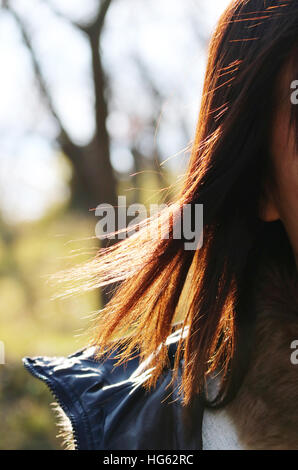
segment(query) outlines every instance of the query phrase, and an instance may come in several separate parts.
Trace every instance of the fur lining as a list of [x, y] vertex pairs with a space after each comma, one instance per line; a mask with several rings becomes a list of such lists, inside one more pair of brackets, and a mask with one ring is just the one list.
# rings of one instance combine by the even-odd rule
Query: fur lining
[[298, 366], [291, 363], [291, 342], [298, 339], [298, 286], [297, 277], [291, 278], [271, 267], [264, 271], [256, 283], [255, 302], [257, 316], [252, 358], [250, 366], [243, 383], [236, 397], [231, 404], [227, 406], [227, 410], [235, 425], [242, 445], [248, 449], [285, 450], [298, 450]]
[[56, 437], [62, 439], [62, 446], [64, 450], [75, 450], [75, 442], [71, 422], [61, 407], [55, 402], [51, 404], [51, 405], [56, 416], [57, 424], [59, 431], [58, 435]]

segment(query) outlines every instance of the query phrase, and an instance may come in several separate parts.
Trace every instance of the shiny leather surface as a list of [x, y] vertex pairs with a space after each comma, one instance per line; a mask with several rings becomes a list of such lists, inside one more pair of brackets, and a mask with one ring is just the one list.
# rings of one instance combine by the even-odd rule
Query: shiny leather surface
[[[176, 332], [167, 338], [171, 367], [165, 370], [154, 389], [146, 391], [141, 385], [147, 372], [142, 370], [149, 364], [140, 364], [137, 356], [124, 365], [115, 366], [117, 350], [103, 362], [94, 360], [94, 348], [85, 349], [66, 357], [47, 357], [23, 358], [24, 365], [33, 375], [46, 383], [72, 423], [77, 449], [102, 450], [194, 450], [202, 448], [202, 425], [203, 409], [198, 396], [189, 407], [182, 407], [177, 391], [177, 382], [166, 389], [171, 380], [175, 352], [180, 334]], [[183, 366], [181, 361], [179, 371], [179, 381]]]

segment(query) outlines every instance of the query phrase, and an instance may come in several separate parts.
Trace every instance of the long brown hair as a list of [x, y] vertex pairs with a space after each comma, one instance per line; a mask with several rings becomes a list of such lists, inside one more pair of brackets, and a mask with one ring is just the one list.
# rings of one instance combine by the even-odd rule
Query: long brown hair
[[[237, 0], [232, 2], [220, 19], [211, 41], [200, 112], [188, 167], [182, 188], [169, 207], [174, 214], [181, 213], [183, 205], [204, 204], [204, 245], [198, 250], [184, 250], [184, 240], [173, 237], [174, 220], [168, 208], [158, 215], [161, 225], [170, 223], [169, 239], [149, 238], [146, 224], [133, 235], [108, 248], [101, 249], [93, 260], [69, 273], [69, 279], [80, 279], [82, 289], [92, 289], [117, 283], [117, 288], [108, 304], [99, 312], [96, 331], [91, 342], [98, 346], [98, 359], [118, 348], [120, 363], [129, 360], [136, 351], [142, 360], [151, 357], [150, 373], [144, 385], [149, 388], [155, 385], [168, 361], [166, 337], [178, 328], [187, 328], [188, 334], [181, 336], [175, 358], [173, 378], [177, 372], [180, 358], [184, 364], [180, 390], [183, 394], [183, 403], [188, 404], [196, 393], [203, 393], [206, 379], [211, 372], [222, 370], [221, 388], [216, 398], [210, 403], [214, 406], [224, 405], [236, 393], [248, 363], [254, 317], [250, 293], [253, 280], [261, 259], [275, 257], [281, 263], [293, 264], [293, 257], [288, 239], [281, 223], [265, 223], [258, 218], [258, 205], [263, 189], [263, 182], [269, 168], [268, 141], [274, 104], [273, 95], [275, 77], [289, 56], [289, 52], [297, 42], [298, 20], [298, 0]], [[174, 323], [178, 305], [185, 285], [189, 286], [183, 305], [183, 323]], [[147, 224], [155, 224], [155, 220], [147, 220]]]

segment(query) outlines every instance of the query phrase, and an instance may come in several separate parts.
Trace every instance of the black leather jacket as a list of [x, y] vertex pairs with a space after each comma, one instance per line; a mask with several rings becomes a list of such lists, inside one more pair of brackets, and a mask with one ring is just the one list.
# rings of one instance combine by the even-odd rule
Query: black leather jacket
[[[24, 365], [33, 375], [46, 383], [71, 422], [74, 436], [76, 449], [81, 450], [193, 450], [202, 449], [202, 428], [203, 406], [198, 396], [189, 407], [182, 406], [180, 397], [177, 392], [177, 381], [167, 388], [171, 380], [175, 354], [181, 329], [167, 337], [171, 367], [165, 370], [159, 378], [156, 387], [148, 391], [141, 385], [149, 371], [142, 371], [143, 367], [149, 363], [139, 363], [137, 356], [126, 364], [115, 367], [117, 350], [103, 362], [95, 361], [93, 348], [84, 349], [67, 357], [47, 357], [23, 358]], [[179, 368], [178, 381], [181, 377], [182, 364], [181, 359]]]

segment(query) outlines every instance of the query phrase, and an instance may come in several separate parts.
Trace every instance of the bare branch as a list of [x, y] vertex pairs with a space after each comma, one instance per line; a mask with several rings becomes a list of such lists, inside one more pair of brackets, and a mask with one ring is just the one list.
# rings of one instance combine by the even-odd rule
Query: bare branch
[[90, 23], [86, 24], [79, 24], [62, 14], [52, 3], [47, 1], [47, 5], [57, 16], [62, 18], [66, 21], [71, 23], [75, 27], [84, 32], [87, 36], [91, 48], [92, 66], [92, 76], [94, 85], [95, 101], [95, 117], [97, 133], [97, 136], [104, 154], [108, 157], [109, 153], [109, 138], [106, 131], [106, 121], [108, 113], [106, 99], [104, 93], [107, 87], [107, 85], [104, 70], [102, 65], [101, 56], [99, 45], [100, 38], [103, 28], [107, 12], [113, 0], [103, 0], [99, 2], [97, 13]]
[[59, 116], [56, 111], [51, 95], [50, 91], [47, 84], [45, 80], [30, 37], [22, 20], [18, 14], [13, 8], [10, 4], [9, 0], [3, 0], [2, 6], [10, 12], [18, 26], [24, 43], [28, 49], [32, 62], [34, 73], [39, 86], [41, 92], [45, 99], [47, 103], [48, 108], [56, 121], [59, 127], [60, 131], [58, 139], [57, 139], [63, 149], [65, 148], [69, 149], [67, 154], [70, 159], [74, 159], [78, 152], [77, 152], [79, 148], [73, 142], [65, 129], [63, 124]]
[[52, 12], [53, 13], [54, 13], [56, 17], [60, 18], [65, 21], [69, 23], [74, 27], [79, 29], [83, 29], [83, 26], [79, 23], [74, 21], [65, 15], [50, 3], [46, 2], [48, 7], [49, 7]]
[[[99, 1], [99, 5], [97, 13], [94, 18], [91, 22], [85, 24], [74, 21], [65, 15], [58, 9], [48, 0], [42, 0], [52, 12], [58, 17], [71, 24], [71, 25], [87, 34], [88, 36], [96, 34], [100, 36], [102, 28], [104, 24], [105, 17], [112, 0], [107, 0]], [[5, 2], [8, 0], [2, 0]]]
[[82, 28], [86, 33], [86, 34], [90, 36], [95, 35], [99, 38], [101, 34], [104, 24], [106, 15], [111, 4], [112, 0], [102, 0], [100, 3], [99, 7], [98, 12], [93, 21], [87, 25]]
[[65, 15], [52, 3], [48, 0], [40, 0], [44, 3], [45, 3], [52, 13], [57, 17], [72, 25], [74, 27], [83, 31], [84, 31], [85, 26], [82, 24], [72, 20], [72, 19]]
[[107, 86], [107, 82], [102, 63], [100, 47], [99, 46], [100, 38], [103, 28], [104, 22], [107, 12], [112, 0], [106, 0], [102, 1], [97, 14], [93, 22], [86, 26], [85, 30], [90, 44], [92, 61], [92, 70], [95, 98], [95, 118], [98, 137], [104, 154], [108, 157], [109, 153], [109, 137], [106, 130], [106, 121], [108, 113], [107, 104], [105, 93]]

